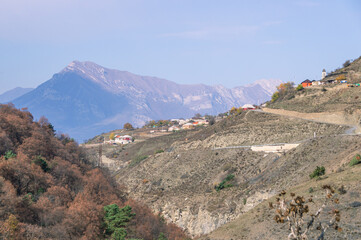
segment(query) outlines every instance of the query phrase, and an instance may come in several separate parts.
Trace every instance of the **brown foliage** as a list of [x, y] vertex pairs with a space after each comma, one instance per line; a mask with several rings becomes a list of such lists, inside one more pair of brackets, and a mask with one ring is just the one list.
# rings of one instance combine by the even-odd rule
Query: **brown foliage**
[[124, 129], [128, 130], [132, 130], [133, 128], [133, 126], [129, 123], [125, 123], [123, 127]]
[[159, 236], [160, 232], [166, 235], [167, 239], [171, 239], [178, 240], [187, 239], [185, 233], [180, 228], [173, 224], [166, 224], [164, 219], [160, 215], [156, 215], [152, 214], [151, 210], [145, 206], [131, 199], [130, 199], [124, 204], [131, 206], [133, 210], [136, 214], [135, 216], [129, 225], [130, 232], [129, 237], [139, 238], [143, 238], [145, 240], [150, 240], [155, 239]]
[[[33, 116], [28, 112], [16, 110], [12, 105], [0, 105], [0, 239], [104, 239], [103, 232], [103, 206], [115, 203], [122, 207], [126, 205], [127, 197], [123, 190], [109, 175], [105, 170], [92, 167], [88, 162], [83, 151], [74, 140], [63, 134], [55, 137], [52, 126], [46, 118], [42, 118], [37, 122], [33, 122]], [[162, 231], [169, 239], [184, 239], [185, 235], [177, 226], [166, 224], [161, 217], [153, 215], [150, 209], [132, 200], [128, 200], [137, 215], [129, 226], [132, 236], [145, 239], [156, 239]], [[16, 153], [16, 157], [7, 160], [2, 156], [10, 150]]]

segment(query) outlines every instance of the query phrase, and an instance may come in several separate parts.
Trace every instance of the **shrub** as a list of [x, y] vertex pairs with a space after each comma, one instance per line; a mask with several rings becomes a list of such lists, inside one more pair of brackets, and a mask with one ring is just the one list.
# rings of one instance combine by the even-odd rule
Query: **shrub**
[[218, 192], [223, 189], [226, 188], [232, 187], [233, 185], [229, 183], [230, 181], [234, 179], [234, 175], [233, 174], [229, 174], [223, 181], [216, 186], [215, 187], [216, 191]]
[[336, 80], [345, 80], [346, 78], [347, 77], [343, 74], [342, 74], [338, 76], [337, 75]]
[[328, 91], [327, 90], [324, 86], [321, 91], [324, 92]]
[[161, 149], [157, 150], [156, 149], [155, 154], [163, 153], [165, 151]]
[[346, 189], [345, 188], [343, 184], [340, 188], [338, 188], [339, 195], [340, 193], [342, 195], [347, 193]]
[[300, 91], [304, 89], [302, 85], [303, 84], [299, 84], [296, 88], [297, 91]]
[[273, 102], [277, 101], [277, 100], [279, 97], [279, 92], [277, 92], [279, 91], [275, 92], [272, 96], [271, 102]]
[[317, 166], [315, 170], [314, 169], [313, 173], [309, 175], [312, 180], [313, 178], [321, 176], [325, 174], [325, 167], [321, 166], [322, 167]]
[[158, 239], [156, 240], [167, 240], [166, 235], [165, 237], [164, 233], [161, 232], [159, 235]]
[[17, 155], [10, 150], [8, 150], [5, 154], [4, 156], [6, 160], [10, 159], [11, 158], [15, 158], [16, 156]]
[[356, 154], [352, 159], [350, 162], [350, 166], [353, 166], [358, 164], [361, 163], [361, 155], [360, 154]]
[[[281, 192], [276, 199], [276, 203], [269, 202], [269, 208], [274, 209], [276, 213], [274, 219], [276, 223], [282, 224], [287, 223], [289, 232], [288, 234], [288, 239], [298, 240], [305, 239], [325, 239], [325, 234], [326, 230], [331, 229], [341, 232], [343, 230], [338, 225], [341, 219], [340, 209], [338, 209], [339, 199], [334, 196], [335, 190], [329, 185], [323, 185], [322, 187], [325, 191], [325, 198], [322, 204], [314, 210], [310, 205], [316, 205], [311, 195], [308, 199], [303, 196], [299, 196], [294, 193], [290, 193], [290, 197], [286, 197], [286, 191]], [[325, 219], [327, 219], [327, 224], [325, 223]]]

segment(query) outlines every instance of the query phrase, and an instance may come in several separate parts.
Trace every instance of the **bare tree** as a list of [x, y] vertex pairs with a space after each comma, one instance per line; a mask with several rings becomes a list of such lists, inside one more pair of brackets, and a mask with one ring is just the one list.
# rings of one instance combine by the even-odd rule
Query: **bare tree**
[[321, 214], [326, 213], [325, 208], [334, 204], [338, 204], [339, 200], [334, 197], [334, 189], [329, 185], [322, 186], [326, 193], [325, 199], [321, 206], [315, 208], [317, 209], [315, 213], [310, 213], [310, 204], [315, 204], [312, 197], [306, 200], [303, 196], [297, 196], [293, 193], [290, 194], [291, 199], [287, 200], [285, 191], [282, 191], [277, 199], [275, 204], [270, 202], [269, 204], [270, 208], [276, 208], [276, 213], [274, 220], [278, 223], [288, 223], [290, 234], [289, 232], [288, 239], [291, 240], [304, 240], [309, 239], [308, 237], [314, 229], [314, 226], [321, 233], [317, 233], [317, 240], [323, 240], [327, 230], [332, 227], [338, 231], [343, 230], [338, 225], [340, 218], [340, 211], [335, 207], [331, 212], [327, 212], [332, 216], [327, 220], [321, 219]]

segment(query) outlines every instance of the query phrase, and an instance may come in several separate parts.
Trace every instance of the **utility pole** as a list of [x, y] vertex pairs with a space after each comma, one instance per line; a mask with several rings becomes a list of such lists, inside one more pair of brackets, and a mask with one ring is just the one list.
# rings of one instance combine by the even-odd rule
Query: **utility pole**
[[99, 154], [98, 165], [100, 168], [102, 165], [102, 144], [99, 145], [98, 154]]

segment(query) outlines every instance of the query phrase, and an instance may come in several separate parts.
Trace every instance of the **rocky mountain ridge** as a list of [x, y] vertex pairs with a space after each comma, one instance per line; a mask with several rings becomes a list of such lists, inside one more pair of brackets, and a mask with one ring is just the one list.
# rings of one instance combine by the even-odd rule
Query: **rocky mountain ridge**
[[65, 68], [34, 90], [14, 100], [16, 107], [27, 107], [37, 119], [44, 115], [61, 131], [69, 134], [79, 140], [83, 140], [99, 133], [122, 127], [125, 122], [130, 122], [135, 126], [141, 126], [147, 121], [153, 119], [166, 119], [192, 116], [196, 113], [207, 114], [216, 114], [226, 111], [232, 107], [248, 103], [258, 104], [268, 100], [275, 87], [280, 84], [281, 80], [260, 80], [247, 86], [230, 89], [220, 86], [208, 86], [203, 84], [185, 85], [179, 84], [160, 78], [136, 75], [129, 72], [109, 69], [91, 62], [84, 62], [74, 61]]

